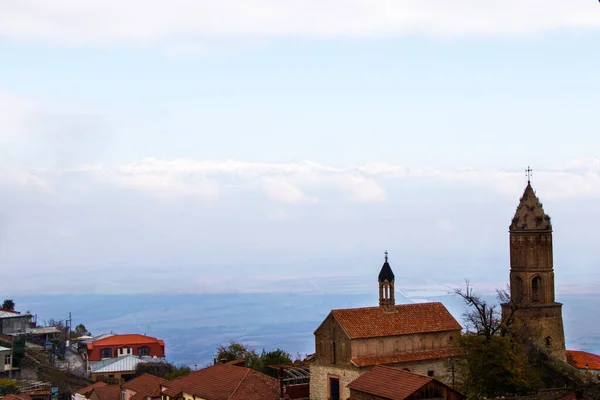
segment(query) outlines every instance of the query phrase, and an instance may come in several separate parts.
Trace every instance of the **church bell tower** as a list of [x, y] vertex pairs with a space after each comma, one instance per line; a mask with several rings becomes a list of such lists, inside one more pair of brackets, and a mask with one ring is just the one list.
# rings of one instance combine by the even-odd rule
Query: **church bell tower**
[[381, 269], [378, 277], [379, 287], [379, 306], [383, 308], [387, 311], [395, 311], [394, 284], [394, 274], [388, 262], [388, 253], [386, 250], [385, 255], [385, 261]]
[[[510, 246], [510, 280], [511, 300], [514, 310], [514, 326], [523, 328], [530, 338], [542, 348], [546, 349], [555, 356], [566, 362], [566, 355], [562, 311], [562, 304], [555, 301], [555, 289], [553, 263], [552, 227], [550, 218], [545, 212], [531, 185], [530, 179], [531, 169], [527, 169], [528, 182], [509, 228]], [[511, 311], [511, 304], [502, 304], [504, 317]]]

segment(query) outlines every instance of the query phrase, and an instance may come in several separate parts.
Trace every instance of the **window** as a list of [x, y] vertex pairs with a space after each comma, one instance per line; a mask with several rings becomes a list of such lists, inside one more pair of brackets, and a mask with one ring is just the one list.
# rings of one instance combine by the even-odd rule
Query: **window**
[[514, 292], [515, 302], [519, 303], [523, 301], [523, 280], [520, 276], [516, 276], [514, 280], [515, 289]]
[[145, 346], [138, 348], [138, 355], [141, 356], [148, 356], [149, 354], [149, 348]]
[[434, 375], [434, 371], [432, 370], [428, 370], [427, 374], [429, 377], [433, 377]]
[[542, 278], [538, 276], [536, 276], [532, 281], [532, 301], [535, 302], [543, 302], [543, 285]]
[[101, 352], [101, 358], [111, 358], [112, 356], [112, 349], [108, 348], [103, 348]]
[[8, 354], [6, 356], [5, 354], [4, 363], [6, 365], [11, 365], [11, 356], [12, 355]]
[[545, 339], [546, 346], [551, 346], [552, 342], [551, 344], [551, 337], [549, 336], [548, 335]]

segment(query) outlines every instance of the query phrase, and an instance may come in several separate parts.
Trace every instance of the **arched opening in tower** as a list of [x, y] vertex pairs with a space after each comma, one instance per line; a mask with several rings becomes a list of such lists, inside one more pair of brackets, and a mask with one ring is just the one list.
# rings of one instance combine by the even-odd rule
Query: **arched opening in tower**
[[543, 296], [544, 291], [543, 290], [543, 281], [541, 277], [537, 276], [533, 278], [532, 283], [532, 302], [542, 302], [544, 301]]
[[524, 291], [523, 284], [523, 280], [520, 276], [516, 276], [514, 280], [514, 300], [516, 303], [520, 303], [523, 301]]

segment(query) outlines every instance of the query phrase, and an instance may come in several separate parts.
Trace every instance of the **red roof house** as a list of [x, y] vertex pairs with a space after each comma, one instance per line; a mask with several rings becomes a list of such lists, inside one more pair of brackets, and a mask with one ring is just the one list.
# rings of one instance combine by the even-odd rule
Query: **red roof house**
[[123, 334], [119, 335], [115, 335], [103, 338], [87, 344], [88, 361], [93, 362], [108, 358], [112, 358], [129, 355], [157, 357], [161, 358], [165, 357], [165, 348], [164, 341], [153, 337], [137, 334]]
[[582, 351], [567, 350], [567, 361], [579, 370], [593, 372], [600, 375], [600, 355]]
[[167, 382], [165, 379], [149, 374], [143, 374], [125, 383], [121, 386], [124, 395], [123, 400], [144, 400], [156, 398], [161, 398], [161, 386]]
[[208, 367], [163, 384], [163, 395], [167, 395], [167, 400], [183, 397], [196, 397], [214, 400], [279, 400], [279, 381], [269, 376], [240, 365], [240, 361]]
[[404, 400], [412, 400], [438, 398], [450, 400], [461, 400], [465, 396], [432, 377], [417, 374], [398, 369], [380, 365], [376, 366], [353, 381], [348, 385], [351, 400], [358, 399], [365, 400], [369, 399]]

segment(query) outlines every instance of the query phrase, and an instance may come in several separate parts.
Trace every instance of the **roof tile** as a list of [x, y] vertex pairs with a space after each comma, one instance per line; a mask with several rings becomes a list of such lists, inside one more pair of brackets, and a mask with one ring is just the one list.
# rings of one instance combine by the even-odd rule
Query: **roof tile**
[[582, 351], [567, 350], [568, 357], [572, 359], [574, 363], [576, 368], [585, 369], [587, 365], [590, 370], [600, 370], [600, 355]]
[[433, 378], [385, 366], [376, 366], [371, 370], [363, 374], [348, 385], [348, 388], [387, 399], [392, 400], [403, 400], [433, 380]]
[[150, 374], [143, 374], [123, 384], [122, 387], [126, 389], [131, 390], [136, 394], [129, 399], [131, 400], [143, 400], [152, 395], [159, 389], [161, 384], [168, 382], [164, 379]]
[[170, 397], [175, 397], [184, 392], [190, 395], [216, 400], [261, 400], [278, 399], [278, 381], [266, 375], [248, 368], [236, 365], [232, 363], [221, 364], [202, 369], [163, 384], [167, 389], [163, 392]]
[[442, 303], [437, 302], [396, 305], [393, 312], [386, 311], [380, 307], [372, 307], [345, 309], [332, 310], [333, 315], [347, 333], [351, 339], [394, 336], [417, 333], [449, 331], [462, 329], [460, 325], [449, 312]]

